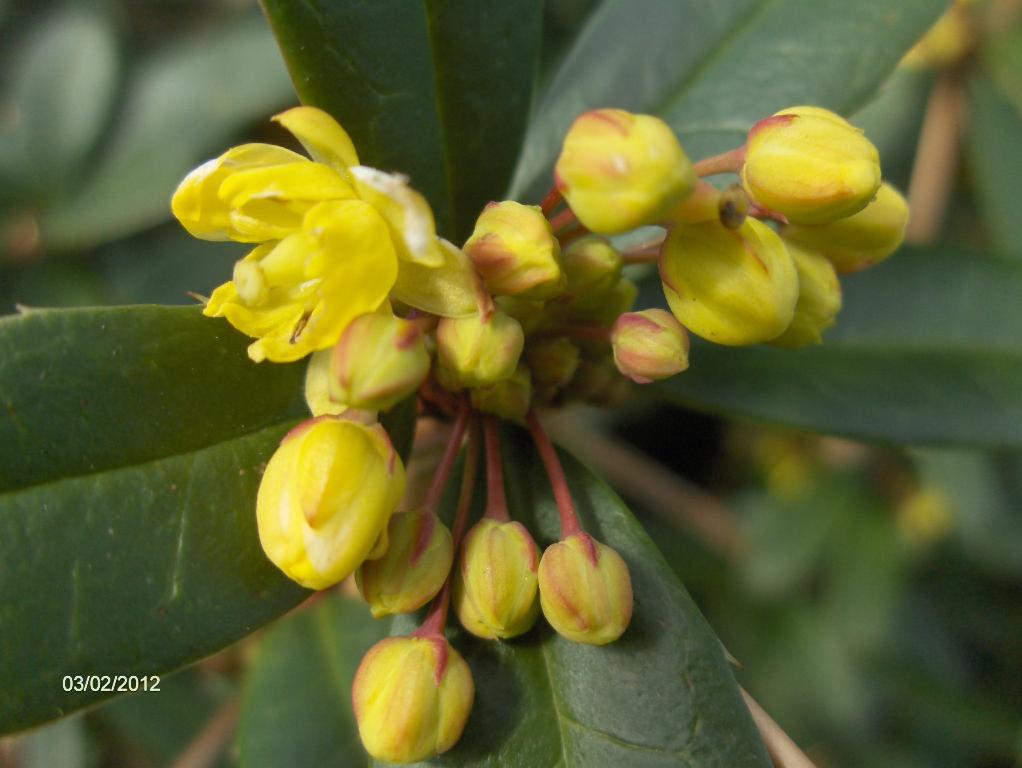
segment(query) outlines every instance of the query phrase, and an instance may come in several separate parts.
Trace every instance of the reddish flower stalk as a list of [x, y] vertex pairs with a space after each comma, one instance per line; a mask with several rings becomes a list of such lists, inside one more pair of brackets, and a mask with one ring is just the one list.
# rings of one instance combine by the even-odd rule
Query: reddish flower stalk
[[578, 223], [575, 213], [569, 208], [555, 215], [549, 220], [552, 228], [556, 233]]
[[549, 191], [543, 199], [541, 203], [541, 211], [543, 215], [548, 217], [561, 201], [562, 197], [559, 189], [554, 185]]
[[745, 161], [746, 146], [743, 146], [696, 162], [693, 166], [697, 176], [701, 177], [723, 173], [739, 173]]
[[457, 417], [440, 462], [434, 475], [423, 504], [424, 508], [435, 513], [438, 510], [440, 503], [467, 429], [471, 412], [468, 402], [463, 400], [460, 405]]
[[[461, 480], [459, 495], [452, 528], [452, 537], [455, 551], [457, 551], [466, 526], [476, 481], [479, 453], [479, 432], [477, 422], [472, 421]], [[422, 638], [443, 637], [450, 603], [452, 570], [440, 592], [434, 600], [424, 621], [411, 636]], [[460, 414], [454, 429], [462, 422], [462, 436], [471, 410], [465, 407]], [[448, 447], [452, 444], [460, 447], [460, 438], [457, 443], [449, 442]]]
[[497, 423], [492, 416], [486, 415], [483, 419], [483, 424], [486, 452], [487, 500], [485, 516], [501, 522], [508, 522], [510, 519], [507, 505], [503, 473], [501, 449]]
[[529, 429], [542, 461], [551, 484], [560, 519], [562, 539], [583, 532], [563, 469], [554, 447], [542, 426], [534, 410], [530, 410], [527, 419]]

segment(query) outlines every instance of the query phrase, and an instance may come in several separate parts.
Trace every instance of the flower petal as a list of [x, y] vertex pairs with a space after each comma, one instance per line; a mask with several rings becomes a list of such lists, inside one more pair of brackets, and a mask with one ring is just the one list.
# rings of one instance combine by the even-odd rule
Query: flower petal
[[407, 177], [399, 174], [391, 174], [363, 166], [357, 166], [350, 169], [356, 191], [359, 197], [377, 209], [387, 222], [393, 232], [399, 259], [429, 266], [441, 266], [444, 262], [443, 254], [436, 248], [436, 231], [434, 219], [430, 206], [424, 197], [409, 186]]
[[171, 204], [173, 214], [192, 235], [207, 240], [239, 239], [244, 242], [251, 242], [252, 238], [239, 234], [230, 221], [230, 206], [219, 194], [224, 181], [239, 170], [273, 166], [301, 161], [308, 163], [301, 155], [273, 145], [253, 143], [232, 148], [217, 158], [201, 165], [186, 176], [179, 185], [173, 196]]
[[442, 238], [436, 238], [437, 250], [443, 260], [441, 266], [431, 267], [411, 261], [401, 261], [392, 295], [399, 301], [427, 312], [445, 317], [463, 317], [475, 314], [484, 304], [482, 283], [473, 269], [468, 257], [458, 248]]
[[271, 119], [283, 126], [297, 138], [315, 161], [329, 165], [339, 170], [345, 171], [351, 166], [358, 165], [359, 161], [354, 145], [349, 136], [335, 119], [324, 111], [311, 106], [300, 106], [281, 113]]

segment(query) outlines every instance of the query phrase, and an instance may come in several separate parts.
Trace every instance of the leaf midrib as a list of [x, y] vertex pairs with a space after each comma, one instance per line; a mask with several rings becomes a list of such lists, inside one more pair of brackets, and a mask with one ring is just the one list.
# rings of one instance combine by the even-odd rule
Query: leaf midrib
[[749, 10], [744, 18], [738, 23], [728, 29], [682, 79], [680, 83], [650, 111], [654, 114], [663, 115], [674, 105], [681, 101], [694, 82], [720, 57], [722, 53], [730, 49], [734, 44], [765, 12], [768, 6], [772, 5], [777, 0], [760, 0], [758, 4]]
[[456, 231], [459, 223], [457, 220], [454, 190], [454, 174], [452, 169], [450, 137], [445, 118], [445, 106], [442, 83], [437, 66], [439, 51], [431, 9], [432, 0], [422, 0], [422, 8], [425, 18], [426, 32], [430, 50], [430, 56], [432, 64], [431, 73], [435, 98], [436, 116], [441, 146], [441, 162], [447, 201], [446, 224]]
[[[565, 725], [594, 735], [598, 738], [603, 739], [622, 748], [654, 754], [683, 758], [688, 758], [688, 750], [671, 750], [635, 743], [608, 732], [582, 722], [564, 712], [562, 708], [550, 663], [549, 642], [540, 644], [540, 651], [544, 664], [544, 669], [549, 685], [549, 692], [554, 712], [559, 724]], [[561, 750], [561, 763], [567, 768], [572, 768], [573, 763], [569, 760], [564, 735], [565, 727], [558, 727], [558, 733]]]

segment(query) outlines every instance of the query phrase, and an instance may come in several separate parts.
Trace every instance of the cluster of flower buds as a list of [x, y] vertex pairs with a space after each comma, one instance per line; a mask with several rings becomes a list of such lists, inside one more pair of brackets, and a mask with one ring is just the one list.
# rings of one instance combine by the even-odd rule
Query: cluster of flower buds
[[[313, 417], [288, 433], [268, 463], [258, 494], [257, 514], [261, 544], [269, 558], [292, 579], [311, 589], [326, 589], [351, 575], [375, 618], [415, 611], [434, 601], [421, 627], [409, 636], [387, 638], [371, 648], [359, 666], [353, 688], [353, 704], [364, 747], [378, 759], [400, 763], [417, 761], [445, 751], [458, 741], [473, 705], [474, 685], [469, 666], [444, 636], [450, 606], [466, 631], [480, 638], [507, 640], [531, 630], [541, 612], [556, 631], [571, 641], [600, 645], [615, 641], [626, 630], [633, 612], [630, 573], [621, 555], [584, 532], [555, 450], [532, 411], [526, 419], [548, 473], [561, 519], [562, 537], [542, 553], [526, 526], [511, 519], [506, 498], [498, 421], [477, 413], [464, 395], [443, 456], [423, 502], [405, 511], [397, 510], [404, 488], [404, 468], [380, 425], [363, 423], [364, 411]], [[450, 530], [436, 514], [467, 432], [460, 496]], [[479, 457], [480, 430], [485, 436], [487, 497], [484, 515], [466, 533]]]
[[[262, 548], [283, 573], [309, 589], [326, 589], [351, 576], [376, 617], [428, 608], [426, 620], [412, 635], [383, 640], [366, 655], [355, 678], [353, 701], [363, 744], [379, 760], [410, 763], [443, 752], [458, 742], [472, 706], [474, 686], [469, 666], [444, 636], [450, 606], [466, 631], [481, 638], [507, 640], [529, 631], [541, 613], [557, 633], [572, 641], [602, 645], [619, 639], [631, 620], [633, 589], [623, 557], [584, 531], [557, 456], [534, 410], [574, 400], [611, 404], [630, 386], [677, 375], [689, 365], [689, 332], [720, 344], [798, 346], [818, 342], [842, 305], [837, 273], [854, 271], [887, 258], [901, 242], [908, 206], [894, 189], [882, 183], [877, 152], [858, 130], [834, 113], [808, 106], [784, 110], [754, 126], [744, 147], [692, 164], [669, 127], [658, 118], [609, 109], [584, 113], [570, 128], [556, 166], [554, 187], [538, 207], [507, 200], [487, 205], [461, 248], [437, 236], [431, 209], [404, 177], [361, 166], [349, 136], [329, 115], [311, 107], [298, 107], [275, 118], [301, 141], [312, 159], [263, 143], [240, 146], [193, 171], [178, 188], [171, 207], [195, 236], [255, 244], [204, 306], [206, 315], [221, 316], [255, 340], [248, 349], [252, 359], [286, 362], [308, 357], [305, 393], [313, 417], [292, 429], [269, 459], [257, 496], [257, 518]], [[525, 525], [511, 519], [506, 500], [496, 418], [526, 423], [551, 482], [561, 526], [561, 539], [541, 551]], [[424, 501], [399, 509], [405, 486], [404, 468], [376, 414], [415, 396], [421, 413], [455, 418], [451, 437]], [[638, 291], [625, 269], [656, 261], [669, 307], [631, 311]], [[487, 507], [483, 518], [466, 531], [482, 433], [486, 440]], [[438, 516], [445, 488], [463, 446], [462, 488], [451, 529]], [[662, 227], [659, 236], [624, 249], [610, 239], [640, 227]], [[721, 192], [699, 177], [724, 172], [737, 173], [741, 182]]]
[[[625, 314], [616, 321], [611, 343], [618, 368], [638, 383], [676, 374], [687, 366], [688, 344], [686, 330], [714, 343], [737, 346], [764, 343], [791, 348], [819, 342], [842, 306], [838, 274], [857, 271], [885, 259], [901, 245], [908, 214], [906, 201], [893, 187], [882, 182], [878, 152], [859, 130], [835, 113], [816, 107], [793, 107], [762, 120], [753, 127], [744, 146], [690, 165], [672, 133], [654, 117], [629, 115], [618, 110], [599, 110], [580, 116], [568, 133], [556, 170], [556, 185], [580, 222], [590, 231], [610, 235], [631, 227], [656, 224], [666, 228], [660, 248], [645, 255], [658, 262], [664, 293], [674, 318], [659, 310]], [[740, 183], [721, 191], [700, 178], [720, 173], [737, 173]]]

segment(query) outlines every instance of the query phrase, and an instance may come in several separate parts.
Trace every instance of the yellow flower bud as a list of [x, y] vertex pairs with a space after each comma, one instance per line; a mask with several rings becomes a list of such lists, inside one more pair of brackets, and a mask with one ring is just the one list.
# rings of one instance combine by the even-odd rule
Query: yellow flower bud
[[330, 362], [333, 350], [327, 349], [315, 352], [309, 357], [304, 384], [304, 396], [310, 412], [313, 416], [330, 415], [338, 415], [347, 410], [348, 406], [343, 403], [333, 400], [330, 395]]
[[539, 603], [537, 599], [539, 551], [527, 529], [518, 522], [501, 522], [485, 517], [467, 533], [462, 547], [460, 565], [455, 573], [453, 605], [462, 624], [470, 633], [483, 638], [511, 638], [529, 630], [539, 614]]
[[322, 589], [334, 585], [352, 573], [371, 551], [403, 494], [405, 477], [403, 465], [381, 425], [368, 426], [338, 417], [324, 416], [301, 423], [287, 435], [269, 461], [259, 487], [256, 511], [260, 541], [268, 558], [289, 577], [309, 589]]
[[386, 410], [415, 391], [429, 372], [431, 361], [419, 328], [416, 324], [387, 313], [374, 313], [359, 316], [348, 325], [333, 351], [330, 370], [330, 397], [334, 401], [369, 410]]
[[527, 366], [520, 363], [511, 376], [487, 387], [475, 388], [470, 391], [472, 403], [477, 410], [490, 413], [509, 421], [520, 421], [524, 419], [531, 405], [532, 399], [532, 390], [531, 375]]
[[575, 642], [602, 645], [615, 641], [623, 634], [631, 619], [633, 603], [631, 582], [628, 567], [616, 551], [596, 541], [586, 533], [577, 533], [547, 548], [540, 563], [538, 575], [542, 611], [547, 620], [559, 634]]
[[538, 387], [546, 389], [554, 389], [565, 386], [572, 378], [578, 365], [580, 354], [578, 347], [566, 338], [562, 337], [542, 338], [531, 340], [525, 351], [525, 359], [531, 371], [534, 384]]
[[672, 312], [689, 331], [716, 343], [728, 345], [745, 345], [763, 342], [779, 336], [791, 322], [798, 294], [798, 277], [791, 258], [779, 236], [766, 225], [754, 219], [748, 219], [735, 231], [715, 221], [676, 226], [672, 231], [661, 250], [660, 270], [665, 295]]
[[799, 244], [817, 251], [827, 257], [840, 273], [850, 273], [866, 268], [882, 261], [895, 252], [903, 241], [909, 214], [908, 204], [904, 197], [891, 185], [884, 183], [879, 189], [874, 200], [858, 213], [831, 223], [817, 226], [793, 225], [785, 228], [783, 232], [785, 240]]
[[357, 587], [376, 618], [391, 614], [411, 612], [424, 605], [440, 591], [450, 571], [453, 560], [453, 544], [450, 531], [433, 512], [418, 509], [394, 514], [387, 527], [386, 535], [389, 542], [385, 553], [377, 559], [366, 559], [355, 573]]
[[463, 248], [490, 292], [496, 295], [512, 295], [533, 299], [544, 299], [557, 295], [563, 289], [564, 279], [559, 261], [560, 247], [549, 223], [538, 206], [528, 206], [512, 201], [487, 204], [478, 218], [473, 232]]
[[741, 173], [743, 185], [755, 202], [786, 217], [793, 223], [823, 224], [851, 215], [863, 209], [874, 196], [881, 183], [879, 153], [861, 131], [833, 112], [816, 107], [794, 107], [780, 112], [757, 123], [749, 133], [745, 161]]
[[495, 310], [487, 321], [479, 314], [463, 318], [445, 318], [440, 321], [436, 332], [441, 380], [451, 388], [488, 386], [507, 378], [513, 373], [518, 363], [524, 343], [524, 334], [519, 323], [499, 310]]
[[593, 236], [579, 239], [571, 243], [562, 254], [562, 262], [567, 280], [565, 291], [574, 311], [594, 310], [604, 304], [620, 278], [623, 262], [621, 254], [611, 243], [600, 237]]
[[673, 207], [692, 191], [696, 178], [692, 165], [669, 126], [657, 117], [638, 115], [617, 109], [600, 109], [581, 114], [568, 131], [555, 170], [556, 185], [581, 223], [591, 230], [603, 234], [614, 234], [657, 222]]
[[782, 334], [768, 343], [780, 347], [800, 347], [822, 342], [822, 332], [833, 325], [842, 305], [842, 295], [841, 286], [833, 266], [827, 259], [816, 253], [788, 242], [787, 247], [797, 270], [799, 281], [799, 293], [792, 322]]
[[421, 761], [447, 751], [458, 741], [465, 727], [474, 699], [474, 685], [470, 669], [460, 654], [442, 637], [412, 637], [388, 637], [372, 647], [360, 663], [353, 682], [352, 701], [360, 736], [365, 749], [376, 759], [396, 763], [407, 763]]
[[611, 336], [614, 360], [619, 371], [637, 383], [643, 384], [669, 377], [685, 370], [688, 366], [689, 338], [683, 326], [670, 313], [660, 309], [649, 309], [639, 312], [622, 314], [615, 323]]

